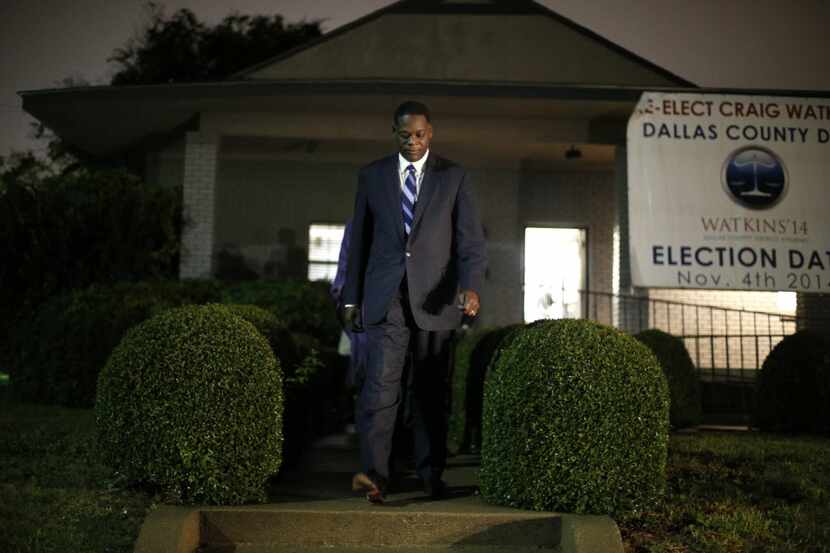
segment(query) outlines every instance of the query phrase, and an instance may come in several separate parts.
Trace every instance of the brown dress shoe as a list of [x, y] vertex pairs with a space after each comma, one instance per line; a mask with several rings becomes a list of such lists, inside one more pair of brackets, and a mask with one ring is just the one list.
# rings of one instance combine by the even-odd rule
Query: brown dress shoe
[[354, 475], [352, 481], [352, 489], [356, 491], [366, 490], [366, 499], [373, 504], [383, 504], [385, 500], [385, 494], [381, 488], [365, 473], [359, 472]]

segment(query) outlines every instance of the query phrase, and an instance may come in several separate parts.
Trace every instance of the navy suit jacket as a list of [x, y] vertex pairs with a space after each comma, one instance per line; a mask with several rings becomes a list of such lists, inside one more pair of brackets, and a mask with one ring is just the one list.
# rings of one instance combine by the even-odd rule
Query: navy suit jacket
[[362, 305], [364, 323], [375, 324], [382, 322], [405, 274], [407, 278], [410, 304], [416, 324], [424, 330], [449, 330], [459, 326], [463, 313], [457, 306], [457, 297], [459, 289], [469, 289], [481, 293], [487, 261], [485, 240], [473, 189], [466, 171], [460, 166], [429, 152], [416, 204], [411, 233], [407, 239], [404, 229], [401, 204], [401, 191], [397, 153], [374, 162], [360, 169], [352, 225], [343, 303]]

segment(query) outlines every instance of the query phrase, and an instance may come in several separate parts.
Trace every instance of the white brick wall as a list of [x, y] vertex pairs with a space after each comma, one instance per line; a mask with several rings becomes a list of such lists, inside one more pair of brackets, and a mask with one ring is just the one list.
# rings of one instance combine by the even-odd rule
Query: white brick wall
[[180, 264], [180, 278], [208, 278], [212, 276], [215, 217], [215, 194], [219, 141], [218, 136], [189, 131], [186, 136], [184, 163], [183, 194], [183, 204], [185, 223], [182, 239], [182, 252]]
[[830, 294], [797, 294], [797, 314], [799, 318], [799, 329], [806, 328], [819, 332], [830, 338]]
[[[648, 315], [648, 326], [678, 335], [690, 336], [697, 335], [706, 337], [699, 339], [690, 338], [686, 340], [687, 349], [699, 368], [753, 369], [761, 365], [768, 354], [783, 337], [795, 331], [794, 309], [783, 309], [779, 306], [777, 292], [702, 290], [678, 289], [650, 289], [647, 296], [652, 300]], [[667, 302], [675, 302], [694, 305], [679, 305]], [[712, 306], [713, 309], [693, 306]]]

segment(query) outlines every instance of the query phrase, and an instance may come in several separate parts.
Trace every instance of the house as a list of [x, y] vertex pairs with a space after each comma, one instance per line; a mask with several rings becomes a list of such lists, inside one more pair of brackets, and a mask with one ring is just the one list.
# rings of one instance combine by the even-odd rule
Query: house
[[[632, 53], [531, 0], [402, 0], [331, 32], [313, 42], [244, 71], [224, 82], [124, 87], [92, 87], [23, 92], [24, 109], [74, 145], [96, 156], [127, 156], [151, 184], [182, 186], [189, 225], [184, 237], [180, 277], [199, 278], [243, 270], [264, 278], [295, 277], [324, 278], [332, 274], [343, 223], [350, 217], [359, 166], [394, 151], [390, 114], [401, 101], [415, 98], [431, 106], [435, 127], [433, 150], [468, 167], [476, 185], [491, 259], [483, 295], [482, 326], [500, 325], [547, 316], [588, 316], [620, 324], [632, 314], [620, 294], [656, 300], [720, 306], [732, 309], [795, 314], [792, 298], [773, 292], [632, 288], [629, 266], [626, 124], [643, 91], [708, 92]], [[799, 299], [798, 312], [815, 317], [830, 314], [827, 295], [803, 295]], [[710, 334], [724, 332], [729, 320], [709, 326]], [[645, 311], [646, 324], [656, 324], [657, 314]]]

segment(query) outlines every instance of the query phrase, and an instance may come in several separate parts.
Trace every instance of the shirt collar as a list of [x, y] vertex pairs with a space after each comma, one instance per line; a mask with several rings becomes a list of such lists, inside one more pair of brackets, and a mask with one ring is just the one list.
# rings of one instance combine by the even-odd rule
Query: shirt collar
[[399, 165], [399, 172], [404, 173], [409, 164], [414, 165], [417, 175], [420, 175], [423, 169], [423, 167], [429, 156], [429, 149], [425, 154], [422, 158], [415, 162], [411, 162], [407, 160], [399, 153], [398, 157]]

